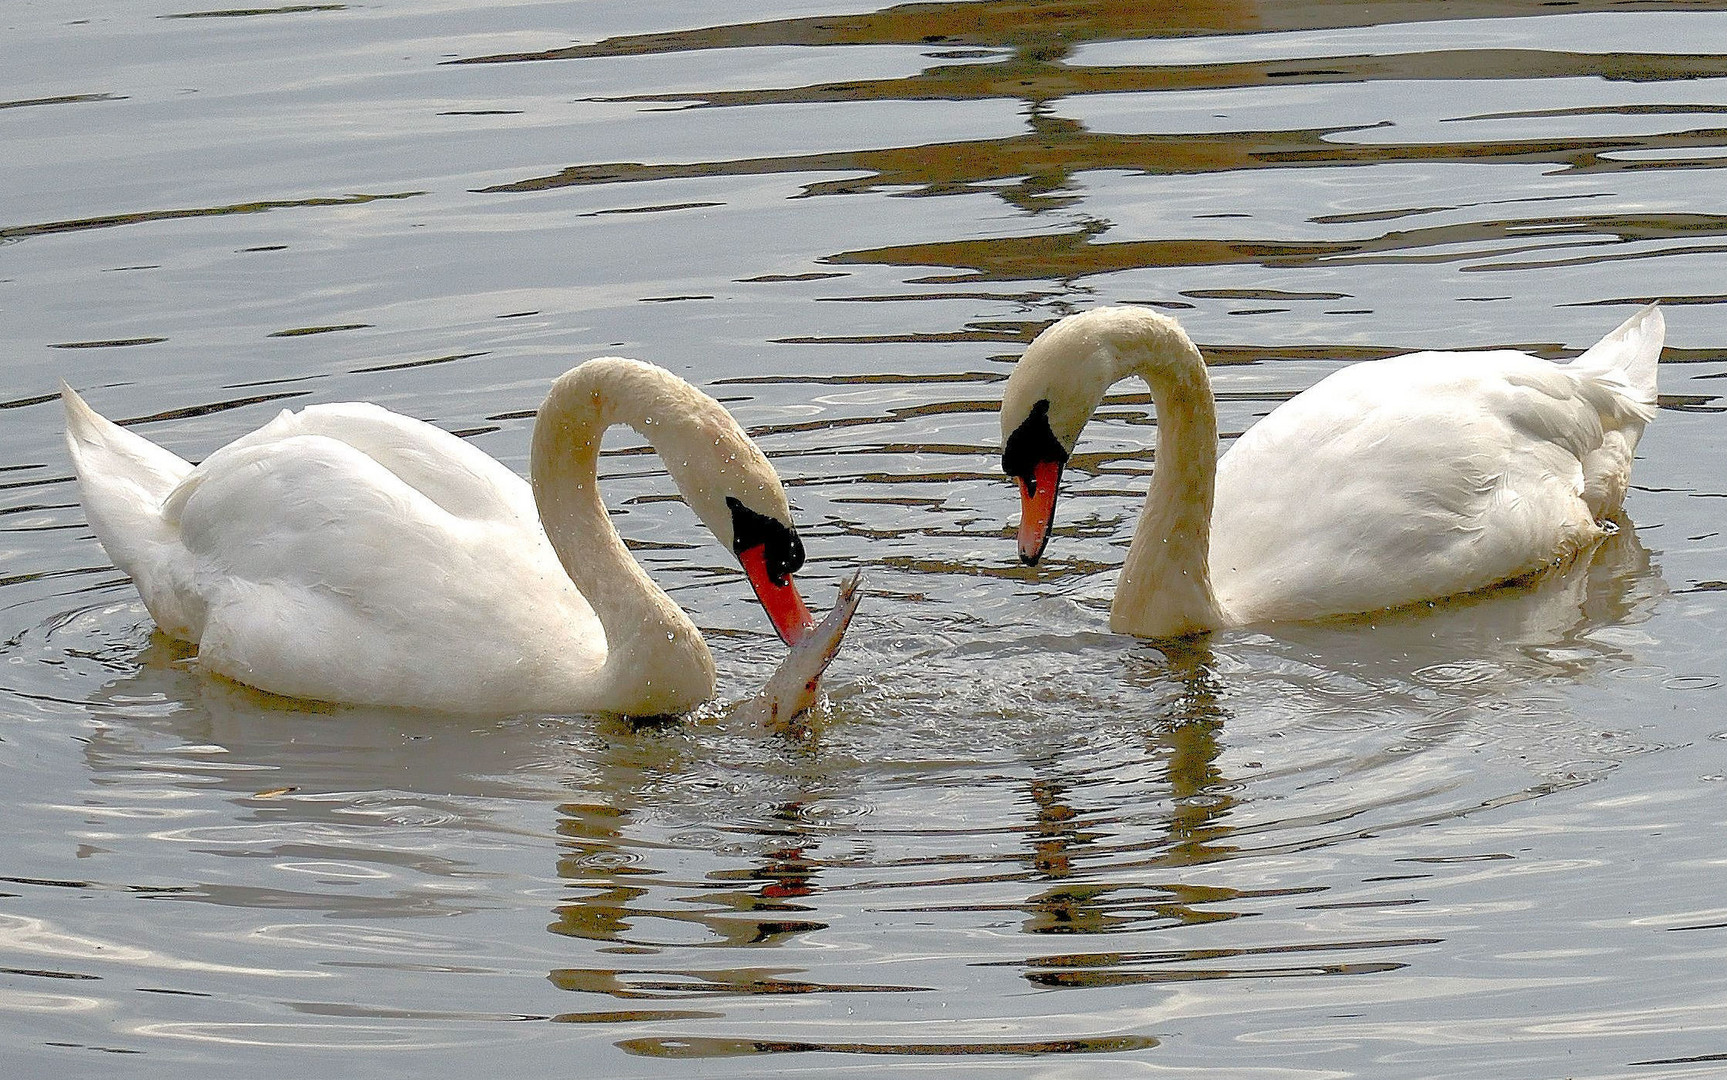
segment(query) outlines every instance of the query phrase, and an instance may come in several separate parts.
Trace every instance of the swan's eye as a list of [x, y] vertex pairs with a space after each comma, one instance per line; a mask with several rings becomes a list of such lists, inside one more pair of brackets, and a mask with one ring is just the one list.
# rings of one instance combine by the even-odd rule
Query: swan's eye
[[1037, 466], [1044, 463], [1065, 464], [1070, 455], [1054, 435], [1048, 419], [1050, 404], [1049, 399], [1042, 399], [1035, 403], [1026, 419], [1009, 435], [1003, 447], [1002, 466], [1005, 473], [1024, 482], [1029, 490], [1035, 491]]
[[790, 575], [801, 569], [805, 561], [805, 552], [800, 538], [792, 528], [772, 517], [753, 511], [736, 498], [728, 495], [725, 502], [731, 511], [734, 537], [732, 548], [734, 555], [740, 555], [751, 548], [762, 547], [766, 569], [778, 584], [784, 584]]

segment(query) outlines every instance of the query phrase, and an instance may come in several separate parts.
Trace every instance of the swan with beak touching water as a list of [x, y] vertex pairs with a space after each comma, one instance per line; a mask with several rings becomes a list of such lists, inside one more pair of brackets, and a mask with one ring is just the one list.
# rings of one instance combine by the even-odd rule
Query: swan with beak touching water
[[1457, 595], [1524, 577], [1567, 560], [1602, 539], [1620, 513], [1638, 439], [1656, 409], [1656, 370], [1665, 332], [1662, 313], [1651, 304], [1570, 362], [1556, 363], [1516, 351], [1420, 352], [1344, 367], [1263, 417], [1218, 460], [1218, 422], [1205, 362], [1177, 321], [1144, 308], [1108, 307], [1068, 316], [1033, 340], [1008, 379], [1001, 409], [1002, 465], [1021, 489], [1020, 557], [1035, 565], [1050, 537], [1060, 476], [1086, 423], [1113, 384], [1134, 376], [1149, 384], [1157, 421], [1156, 459], [1149, 492], [1118, 581], [1109, 619], [1113, 631], [1150, 638], [1178, 637], [1231, 626], [1364, 613]]
[[805, 559], [781, 483], [770, 463], [721, 405], [677, 376], [639, 361], [609, 357], [588, 361], [557, 379], [537, 416], [532, 439], [531, 484], [454, 434], [369, 404], [324, 404], [288, 413], [217, 451], [197, 467], [97, 415], [70, 387], [63, 390], [69, 446], [89, 522], [109, 557], [134, 583], [161, 631], [198, 646], [198, 664], [211, 672], [273, 693], [317, 700], [463, 713], [590, 712], [649, 715], [683, 713], [714, 696], [714, 661], [696, 626], [630, 556], [595, 486], [601, 437], [611, 424], [629, 424], [652, 444], [696, 515], [738, 559], [781, 639], [795, 645], [814, 624], [792, 578]]

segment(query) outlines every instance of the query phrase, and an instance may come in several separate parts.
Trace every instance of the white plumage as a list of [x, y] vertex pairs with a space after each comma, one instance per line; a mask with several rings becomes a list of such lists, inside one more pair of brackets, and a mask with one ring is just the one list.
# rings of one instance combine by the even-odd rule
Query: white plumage
[[[1656, 369], [1664, 335], [1662, 314], [1652, 304], [1571, 362], [1556, 363], [1514, 351], [1415, 353], [1343, 368], [1265, 416], [1217, 460], [1217, 417], [1202, 357], [1175, 320], [1144, 309], [1108, 307], [1065, 318], [1035, 339], [1009, 379], [1001, 412], [1007, 464], [1026, 492], [1021, 551], [1034, 562], [1054, 510], [1053, 487], [1036, 492], [1032, 465], [1015, 458], [1010, 446], [1050, 446], [1056, 474], [1109, 385], [1133, 375], [1150, 384], [1160, 430], [1152, 486], [1111, 605], [1111, 628], [1144, 637], [1174, 636], [1227, 626], [1362, 613], [1470, 592], [1540, 571], [1595, 544], [1622, 507], [1637, 441], [1656, 407]], [[1046, 416], [1044, 442], [1029, 437]]]
[[534, 486], [453, 434], [371, 404], [328, 404], [286, 413], [194, 466], [100, 417], [67, 387], [67, 437], [88, 519], [110, 557], [133, 581], [162, 631], [198, 645], [201, 667], [283, 696], [491, 715], [533, 711], [663, 713], [685, 711], [714, 694], [714, 664], [697, 628], [627, 554], [594, 487], [601, 434], [615, 421], [637, 427], [661, 453], [695, 511], [729, 548], [735, 538], [726, 496], [791, 529], [787, 500], [771, 465], [719, 404], [661, 368], [618, 358], [601, 358], [574, 369], [555, 383], [534, 429]]

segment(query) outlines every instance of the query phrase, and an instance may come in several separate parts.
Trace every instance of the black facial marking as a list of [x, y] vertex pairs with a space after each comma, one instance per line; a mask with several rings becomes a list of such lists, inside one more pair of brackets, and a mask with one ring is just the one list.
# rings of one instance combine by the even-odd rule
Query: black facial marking
[[1035, 491], [1035, 469], [1038, 464], [1050, 461], [1064, 466], [1070, 455], [1054, 436], [1048, 420], [1050, 402], [1045, 398], [1035, 403], [1026, 419], [1010, 434], [1004, 446], [1002, 456], [1002, 469], [1010, 476], [1022, 479], [1030, 490]]
[[726, 503], [732, 514], [734, 538], [732, 549], [735, 556], [755, 546], [764, 546], [764, 559], [768, 572], [777, 584], [784, 585], [789, 575], [801, 569], [805, 561], [804, 548], [796, 532], [776, 519], [751, 510], [735, 497], [727, 496]]

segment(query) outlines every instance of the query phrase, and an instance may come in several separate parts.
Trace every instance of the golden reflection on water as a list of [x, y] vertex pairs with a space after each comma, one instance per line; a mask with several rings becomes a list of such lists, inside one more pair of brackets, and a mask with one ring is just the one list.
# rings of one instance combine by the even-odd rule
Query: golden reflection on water
[[[908, 3], [873, 12], [712, 26], [685, 31], [611, 37], [596, 43], [540, 51], [462, 58], [454, 63], [491, 63], [592, 58], [769, 46], [914, 45], [1012, 50], [1021, 58], [1046, 60], [1064, 56], [1076, 46], [1093, 41], [1156, 40], [1218, 34], [1394, 25], [1434, 19], [1434, 8], [1418, 3], [1363, 5], [1345, 0], [1292, 0], [1286, 2], [1162, 0], [1154, 5], [1126, 0], [983, 0], [963, 3]], [[1451, 21], [1526, 16], [1530, 6], [1511, 0], [1447, 0], [1443, 16]], [[1564, 5], [1571, 12], [1655, 10], [1672, 6], [1658, 1], [1580, 0]], [[1719, 10], [1719, 3], [1687, 3], [1689, 10]]]
[[[1032, 3], [911, 4], [870, 15], [740, 25], [621, 39], [542, 52], [470, 58], [461, 63], [501, 63], [637, 55], [767, 45], [906, 43], [1008, 50], [1009, 56], [927, 69], [911, 79], [865, 80], [836, 85], [623, 97], [614, 100], [682, 102], [691, 107], [738, 107], [817, 102], [1019, 99], [1028, 133], [1012, 137], [693, 163], [596, 162], [479, 189], [484, 194], [528, 193], [575, 186], [640, 184], [679, 179], [835, 173], [858, 174], [808, 182], [802, 194], [813, 197], [888, 192], [933, 196], [988, 194], [1032, 215], [1076, 207], [1082, 174], [1115, 172], [1151, 176], [1239, 175], [1263, 170], [1492, 163], [1551, 166], [1554, 174], [1720, 167], [1718, 127], [1636, 134], [1421, 143], [1385, 135], [1390, 123], [1296, 129], [1136, 134], [1092, 131], [1082, 122], [1054, 115], [1053, 103], [1074, 97], [1302, 84], [1581, 78], [1679, 81], [1727, 76], [1727, 57], [1479, 49], [1252, 63], [1094, 67], [1069, 63], [1074, 49], [1085, 42], [1168, 38], [1184, 25], [1196, 32], [1362, 24], [1354, 5], [1162, 4], [1036, 4]], [[1583, 213], [1429, 226], [1335, 240], [1187, 237], [1105, 241], [1115, 225], [1102, 217], [1036, 235], [941, 240], [827, 254], [825, 264], [950, 268], [954, 272], [913, 278], [908, 285], [1076, 279], [1147, 267], [1256, 266], [1281, 269], [1409, 262], [1460, 261], [1474, 270], [1554, 269], [1625, 257], [1600, 251], [1602, 244], [1644, 243], [1639, 258], [1726, 252], [1727, 216], [1696, 214]], [[1478, 119], [1674, 113], [1703, 117], [1724, 107], [1627, 105], [1482, 114]], [[1527, 15], [1521, 4], [1453, 4], [1451, 18]], [[1314, 224], [1361, 225], [1385, 214], [1311, 216]], [[1419, 15], [1376, 6], [1375, 24]], [[1432, 214], [1430, 205], [1390, 213]], [[1577, 242], [1587, 242], [1587, 254], [1565, 253]], [[1622, 10], [1610, 3], [1571, 7]]]

